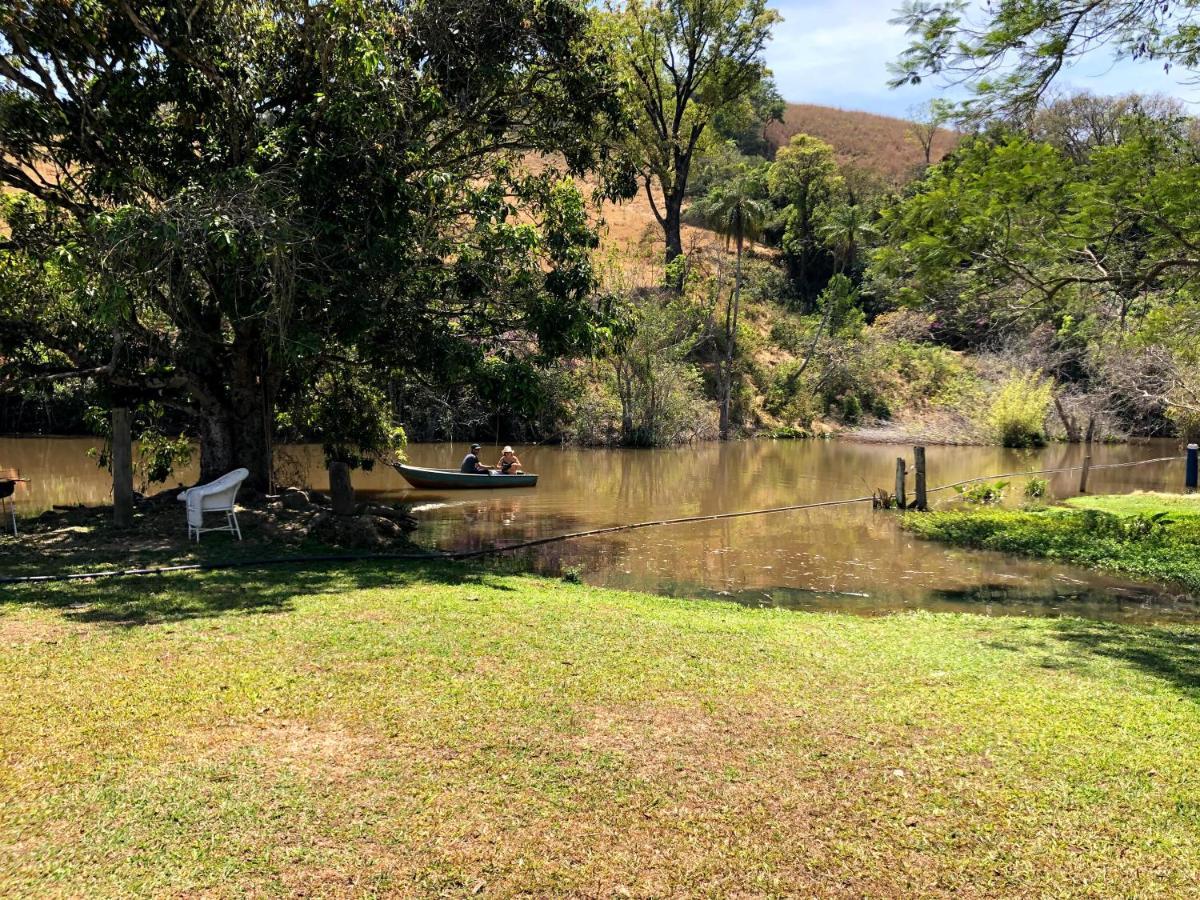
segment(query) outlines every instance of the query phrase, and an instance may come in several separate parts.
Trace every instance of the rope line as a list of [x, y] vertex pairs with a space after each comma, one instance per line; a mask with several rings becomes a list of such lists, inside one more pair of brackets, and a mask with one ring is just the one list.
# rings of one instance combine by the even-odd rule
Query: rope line
[[[982, 476], [969, 479], [928, 489], [927, 494], [941, 491], [968, 484], [995, 479], [1015, 477], [1021, 477], [1044, 474], [1054, 474], [1080, 470], [1084, 467], [1080, 465], [1060, 468]], [[1185, 459], [1185, 456], [1171, 456], [1152, 459], [1121, 463], [1089, 465], [1089, 470], [1122, 468]]]
[[[214, 571], [295, 563], [385, 561], [396, 560], [453, 561], [476, 559], [571, 540], [645, 528], [702, 522], [855, 504], [875, 500], [874, 495], [725, 513], [661, 519], [598, 528], [533, 539], [513, 544], [467, 551], [415, 553], [378, 553], [301, 555], [269, 558], [183, 564], [155, 567], [107, 570], [82, 573], [0, 577], [0, 585], [57, 582], [109, 578], [155, 575], [195, 571]], [[1069, 472], [1083, 469], [1082, 465], [1059, 468], [981, 476], [927, 489], [926, 493], [930, 494], [977, 482], [997, 479]], [[1180, 460], [1185, 456], [1171, 456], [1130, 462], [1092, 465], [1088, 469], [1109, 469], [1124, 468]]]

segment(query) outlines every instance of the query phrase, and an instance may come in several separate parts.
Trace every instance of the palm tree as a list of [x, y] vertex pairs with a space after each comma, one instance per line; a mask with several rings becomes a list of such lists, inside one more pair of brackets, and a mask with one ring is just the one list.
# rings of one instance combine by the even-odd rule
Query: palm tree
[[825, 244], [833, 253], [837, 262], [837, 272], [844, 273], [852, 267], [858, 255], [862, 240], [876, 233], [876, 229], [869, 221], [870, 212], [858, 204], [838, 204], [826, 213], [822, 222], [817, 229]]
[[858, 254], [861, 240], [878, 232], [868, 220], [868, 215], [859, 204], [840, 204], [828, 211], [818, 230], [826, 245], [832, 251], [837, 262], [837, 271], [824, 292], [830, 294], [826, 299], [824, 312], [797, 374], [802, 375], [812, 359], [836, 305], [832, 298], [839, 292], [848, 292], [854, 289], [844, 274], [852, 267]]
[[757, 196], [749, 179], [742, 177], [713, 190], [705, 200], [701, 208], [702, 216], [709, 226], [725, 237], [726, 250], [732, 243], [736, 249], [736, 261], [734, 286], [726, 314], [726, 349], [721, 379], [722, 393], [719, 430], [721, 439], [727, 439], [730, 426], [730, 408], [732, 389], [733, 361], [736, 348], [736, 332], [740, 310], [740, 296], [742, 276], [742, 256], [745, 245], [752, 243], [761, 233], [769, 212], [768, 204]]

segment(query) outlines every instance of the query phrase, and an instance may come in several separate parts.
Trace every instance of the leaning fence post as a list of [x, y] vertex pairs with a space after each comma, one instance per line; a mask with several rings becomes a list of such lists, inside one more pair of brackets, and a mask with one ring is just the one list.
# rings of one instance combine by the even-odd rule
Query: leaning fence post
[[1195, 490], [1198, 485], [1198, 475], [1200, 475], [1200, 471], [1198, 471], [1198, 451], [1200, 448], [1196, 443], [1189, 443], [1187, 447], [1186, 469], [1185, 476], [1185, 485], [1187, 489]]
[[1082, 466], [1080, 479], [1079, 492], [1082, 494], [1087, 492], [1087, 486], [1088, 478], [1091, 462], [1091, 455], [1085, 455]]
[[915, 488], [916, 493], [915, 504], [917, 510], [927, 510], [925, 446], [914, 446]]
[[906, 494], [906, 463], [904, 458], [897, 458], [896, 462], [895, 485], [895, 497], [897, 508], [901, 510], [906, 509], [907, 505]]

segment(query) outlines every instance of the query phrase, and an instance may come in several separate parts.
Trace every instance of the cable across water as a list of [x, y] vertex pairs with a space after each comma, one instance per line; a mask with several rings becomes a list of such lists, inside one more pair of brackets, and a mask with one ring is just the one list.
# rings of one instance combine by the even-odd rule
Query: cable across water
[[[725, 513], [661, 519], [583, 530], [469, 551], [416, 553], [322, 554], [180, 564], [167, 566], [44, 575], [0, 577], [0, 584], [23, 584], [153, 575], [198, 571], [213, 571], [251, 567], [328, 562], [400, 561], [461, 561], [508, 553], [539, 546], [601, 535], [647, 528], [703, 522], [848, 505], [875, 501], [875, 494], [855, 497]], [[1004, 478], [1025, 477], [1081, 470], [1083, 465], [981, 476], [926, 489], [928, 495], [973, 483]], [[1185, 456], [1172, 456], [1138, 461], [1088, 466], [1090, 470], [1125, 468], [1181, 460]]]

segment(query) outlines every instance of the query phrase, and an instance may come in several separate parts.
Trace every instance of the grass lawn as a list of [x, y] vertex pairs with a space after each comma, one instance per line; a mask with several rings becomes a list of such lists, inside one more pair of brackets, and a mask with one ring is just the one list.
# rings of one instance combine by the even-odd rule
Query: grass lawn
[[1172, 583], [1193, 594], [1200, 593], [1200, 500], [1191, 495], [1140, 493], [1078, 497], [1067, 501], [1070, 506], [1020, 510], [991, 507], [964, 508], [905, 516], [904, 527], [925, 538], [962, 546], [1043, 557], [1120, 572], [1135, 577]]
[[1135, 492], [1135, 493], [1115, 495], [1085, 495], [1072, 498], [1065, 501], [1068, 506], [1080, 509], [1092, 509], [1121, 516], [1148, 515], [1165, 512], [1174, 520], [1200, 518], [1200, 494], [1173, 494], [1158, 492]]
[[484, 895], [1151, 896], [1194, 894], [1200, 873], [1200, 629], [919, 613], [867, 619], [660, 598], [444, 565], [255, 570], [0, 590], [0, 895]]

